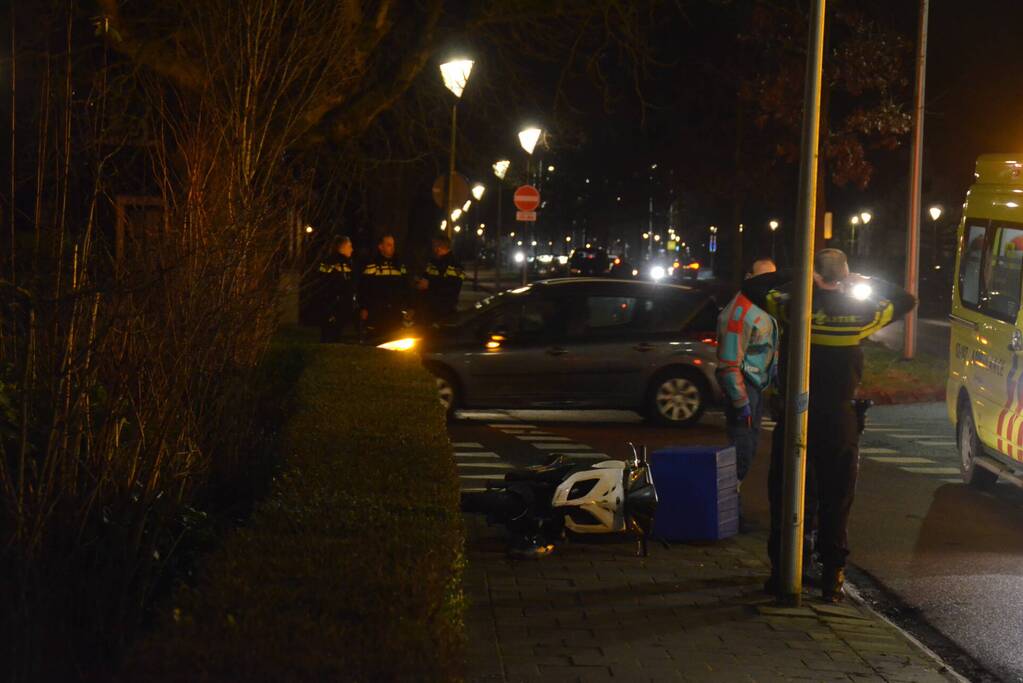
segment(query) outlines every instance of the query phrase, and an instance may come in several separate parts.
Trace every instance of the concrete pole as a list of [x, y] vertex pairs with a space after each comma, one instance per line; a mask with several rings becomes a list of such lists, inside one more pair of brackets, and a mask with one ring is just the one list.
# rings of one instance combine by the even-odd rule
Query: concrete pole
[[794, 254], [797, 274], [792, 305], [789, 315], [790, 323], [787, 373], [786, 378], [785, 452], [782, 504], [781, 573], [783, 599], [797, 606], [801, 601], [802, 581], [803, 520], [806, 462], [807, 411], [809, 399], [809, 376], [811, 309], [813, 285], [813, 264], [818, 170], [821, 92], [826, 0], [815, 0], [810, 25], [808, 44], [801, 146], [802, 152], [799, 182], [798, 218]]
[[[921, 213], [921, 189], [926, 71], [926, 52], [929, 0], [920, 0], [919, 23], [916, 69], [916, 87], [914, 109], [914, 125], [913, 146], [911, 156], [911, 173], [909, 185], [908, 222], [906, 245], [905, 289], [916, 298], [918, 295], [920, 227]], [[905, 316], [904, 333], [903, 358], [909, 360], [915, 356], [917, 336], [917, 314], [915, 308]]]

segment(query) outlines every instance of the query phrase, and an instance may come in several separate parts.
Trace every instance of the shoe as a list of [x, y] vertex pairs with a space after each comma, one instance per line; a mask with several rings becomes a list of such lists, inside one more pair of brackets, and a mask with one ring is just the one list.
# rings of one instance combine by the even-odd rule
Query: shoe
[[835, 604], [842, 602], [845, 596], [844, 591], [844, 585], [845, 579], [843, 567], [825, 567], [822, 574], [822, 597], [825, 602], [829, 602]]

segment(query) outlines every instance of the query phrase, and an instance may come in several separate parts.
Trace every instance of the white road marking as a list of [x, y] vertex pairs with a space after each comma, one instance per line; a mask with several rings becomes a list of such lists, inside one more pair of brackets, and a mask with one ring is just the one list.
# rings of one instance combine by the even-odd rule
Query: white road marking
[[568, 437], [562, 437], [551, 435], [540, 435], [532, 434], [534, 435], [518, 436], [520, 440], [528, 441], [549, 442], [561, 441], [568, 442], [573, 440]]
[[916, 443], [920, 445], [927, 446], [955, 446], [956, 442], [953, 440], [946, 441], [917, 441]]
[[514, 466], [506, 463], [464, 463], [460, 462], [456, 464], [458, 468], [477, 468], [500, 469], [514, 469]]
[[459, 479], [484, 480], [490, 480], [498, 483], [502, 482], [502, 479], [493, 475], [488, 475], [485, 474], [481, 475], [459, 475]]
[[869, 459], [876, 462], [902, 464], [935, 464], [935, 461], [930, 459], [921, 457], [905, 456], [887, 457], [889, 456], [870, 456]]
[[860, 454], [893, 454], [898, 452], [897, 450], [888, 448], [867, 447], [858, 449]]
[[606, 454], [602, 453], [592, 453], [586, 452], [580, 453], [576, 453], [568, 452], [570, 453], [563, 453], [568, 457], [584, 459], [600, 459], [598, 460], [611, 459]]
[[488, 490], [485, 488], [476, 487], [472, 487], [470, 488], [461, 488], [461, 492], [485, 492]]
[[926, 435], [917, 433], [915, 434], [888, 434], [891, 438], [900, 439], [915, 439], [926, 438]]
[[871, 432], [917, 432], [917, 429], [905, 428], [899, 428], [885, 427], [873, 426], [871, 427], [866, 427], [864, 431]]
[[483, 448], [482, 444], [477, 442], [453, 442], [453, 447], [457, 449], [459, 448], [472, 449]]
[[514, 422], [506, 422], [502, 423], [491, 423], [486, 426], [497, 428], [505, 428], [509, 427], [514, 428], [522, 428], [535, 429], [537, 426], [529, 424]]
[[932, 474], [949, 475], [956, 474], [960, 472], [959, 468], [947, 467], [903, 467], [899, 469], [909, 472], [919, 474]]
[[591, 447], [583, 444], [579, 444], [558, 442], [559, 443], [532, 443], [533, 446], [539, 449], [546, 450], [556, 450], [565, 449], [568, 451], [591, 450]]
[[946, 483], [960, 484], [963, 483], [961, 478], [943, 478], [939, 480]]
[[492, 458], [496, 459], [500, 457], [498, 454], [494, 452], [455, 452], [455, 458]]

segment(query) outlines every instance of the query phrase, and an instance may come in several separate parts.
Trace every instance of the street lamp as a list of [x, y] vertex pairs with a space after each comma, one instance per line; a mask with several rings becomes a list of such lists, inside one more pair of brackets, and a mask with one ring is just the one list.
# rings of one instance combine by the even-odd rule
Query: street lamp
[[[502, 183], [499, 182], [497, 187], [498, 197], [498, 218], [495, 239], [495, 286], [497, 291], [501, 291], [501, 275], [500, 271], [501, 261], [501, 234], [503, 227], [503, 222], [502, 199], [503, 195], [502, 188]], [[495, 162], [492, 167], [495, 176], [501, 181], [503, 181], [510, 166], [510, 160], [504, 159]]]
[[941, 216], [943, 212], [942, 208], [936, 205], [929, 208], [929, 213], [933, 221], [937, 221]]
[[480, 201], [485, 192], [486, 188], [482, 183], [477, 183], [472, 187], [471, 192], [474, 198], [478, 201]]
[[546, 168], [549, 173], [553, 173], [555, 171], [555, 167], [554, 165], [550, 165]]
[[478, 228], [476, 232], [477, 236], [482, 237], [484, 234], [484, 230], [481, 226], [480, 228]]
[[[447, 212], [451, 213], [454, 207], [454, 183], [457, 123], [457, 104], [466, 86], [473, 67], [474, 61], [467, 59], [456, 59], [440, 64], [440, 71], [445, 87], [454, 94], [456, 99], [452, 106], [452, 124], [449, 163], [449, 173], [447, 179], [447, 200], [446, 204]], [[450, 230], [447, 236], [451, 237]]]
[[775, 219], [769, 220], [769, 226], [771, 233], [772, 253], [771, 251], [772, 260], [776, 260], [776, 236], [777, 230], [780, 226], [780, 222]]
[[492, 165], [493, 171], [495, 175], [498, 179], [503, 180], [510, 166], [510, 160], [499, 160]]
[[860, 218], [863, 224], [868, 225], [872, 218], [872, 214], [868, 211], [865, 211], [860, 213]]

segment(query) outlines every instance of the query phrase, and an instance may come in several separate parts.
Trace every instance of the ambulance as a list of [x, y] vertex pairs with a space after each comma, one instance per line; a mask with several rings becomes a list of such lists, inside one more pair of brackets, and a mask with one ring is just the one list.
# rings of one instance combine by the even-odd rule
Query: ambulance
[[962, 476], [966, 483], [979, 488], [991, 487], [1000, 477], [1023, 485], [1023, 318], [1020, 307], [1023, 272], [1023, 153], [982, 155], [976, 163], [975, 184], [969, 189], [959, 230], [950, 319], [951, 333], [946, 401], [949, 418], [955, 424]]

